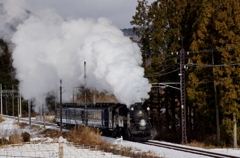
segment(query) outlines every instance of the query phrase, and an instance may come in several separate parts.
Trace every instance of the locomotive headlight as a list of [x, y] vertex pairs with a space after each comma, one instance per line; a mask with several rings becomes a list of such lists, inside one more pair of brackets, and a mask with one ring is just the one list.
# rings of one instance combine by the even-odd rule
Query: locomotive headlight
[[142, 119], [139, 121], [140, 126], [146, 126], [146, 120]]

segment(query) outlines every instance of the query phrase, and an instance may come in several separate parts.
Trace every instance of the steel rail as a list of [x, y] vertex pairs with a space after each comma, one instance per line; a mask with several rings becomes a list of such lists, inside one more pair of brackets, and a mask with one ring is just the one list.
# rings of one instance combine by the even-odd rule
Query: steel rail
[[[59, 126], [54, 123], [45, 122], [45, 125], [47, 126], [56, 127], [54, 128], [59, 128]], [[37, 121], [31, 120], [33, 124], [40, 125], [44, 125], [44, 122], [40, 121]], [[28, 123], [29, 122], [27, 117], [25, 118], [21, 117], [23, 118], [19, 118], [20, 121]], [[16, 117], [11, 116], [7, 115], [4, 115], [2, 116], [8, 118], [18, 120], [18, 118]]]
[[214, 152], [202, 149], [199, 149], [187, 146], [175, 144], [169, 144], [161, 142], [150, 140], [148, 142], [142, 143], [145, 144], [159, 147], [166, 148], [174, 150], [181, 151], [194, 154], [198, 154], [199, 155], [212, 157], [217, 158], [239, 158], [239, 156], [237, 156], [221, 153]]

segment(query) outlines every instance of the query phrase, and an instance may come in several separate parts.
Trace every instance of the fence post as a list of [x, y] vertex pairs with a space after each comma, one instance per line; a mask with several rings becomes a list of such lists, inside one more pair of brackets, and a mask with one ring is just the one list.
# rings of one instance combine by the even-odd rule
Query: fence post
[[58, 141], [59, 145], [59, 158], [63, 158], [63, 138], [64, 137], [60, 136]]
[[118, 141], [120, 141], [120, 146], [122, 146], [122, 142], [123, 138], [121, 135], [121, 137], [116, 139], [115, 142], [115, 144], [118, 144]]

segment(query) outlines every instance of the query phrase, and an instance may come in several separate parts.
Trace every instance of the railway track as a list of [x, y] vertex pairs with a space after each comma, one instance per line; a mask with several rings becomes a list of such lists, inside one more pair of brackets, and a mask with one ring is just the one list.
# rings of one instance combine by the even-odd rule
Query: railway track
[[[44, 123], [44, 122], [41, 121], [31, 120], [31, 124], [40, 125], [42, 125], [43, 127]], [[47, 126], [56, 127], [54, 128], [59, 128], [59, 126], [53, 123], [45, 122], [45, 125]], [[19, 118], [19, 122], [20, 121], [28, 123], [29, 122], [29, 118]], [[15, 117], [7, 115], [4, 115], [2, 116], [8, 118], [18, 120], [18, 117]]]
[[217, 158], [240, 158], [240, 156], [236, 156], [222, 153], [212, 152], [207, 150], [194, 148], [194, 147], [185, 146], [176, 144], [172, 144], [165, 142], [161, 142], [153, 140], [148, 140], [150, 141], [143, 143], [145, 144], [159, 147], [166, 148], [179, 151], [195, 154], [205, 156]]

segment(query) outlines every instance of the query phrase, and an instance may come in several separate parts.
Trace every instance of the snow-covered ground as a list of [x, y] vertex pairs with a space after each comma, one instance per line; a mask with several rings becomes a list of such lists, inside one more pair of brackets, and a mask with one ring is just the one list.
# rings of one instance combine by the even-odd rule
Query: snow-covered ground
[[[147, 152], [150, 151], [154, 153], [155, 153], [161, 157], [168, 158], [209, 158], [206, 156], [202, 156], [194, 154], [178, 151], [170, 149], [165, 148], [157, 147], [146, 145], [139, 143], [131, 142], [127, 141], [123, 141], [122, 144], [122, 146], [128, 147], [132, 147], [137, 149], [143, 151]], [[235, 156], [239, 156], [239, 158], [240, 158], [240, 148], [236, 149], [230, 149], [232, 148], [227, 149], [223, 149], [217, 148], [215, 149], [207, 149], [205, 150], [213, 151], [219, 153], [231, 154], [231, 155]], [[105, 138], [109, 141], [113, 143], [115, 142], [115, 139], [111, 138]], [[170, 142], [169, 144], [171, 144]], [[200, 147], [199, 149], [201, 149]]]
[[[32, 143], [23, 145], [11, 145], [5, 146], [0, 148], [0, 157], [12, 157], [16, 156], [25, 157], [39, 157], [50, 158], [59, 156], [59, 143], [57, 141], [50, 138], [43, 138], [37, 134], [37, 130], [29, 128], [29, 126], [23, 129], [20, 129], [19, 126], [13, 123], [17, 120], [9, 119], [5, 118], [4, 122], [0, 123], [0, 137], [8, 138], [12, 134], [15, 132], [21, 133], [25, 131], [31, 133], [31, 139]], [[179, 151], [146, 145], [139, 143], [131, 142], [123, 140], [124, 141], [116, 141], [116, 139], [104, 137], [101, 138], [112, 143], [118, 143], [119, 146], [130, 147], [136, 152], [140, 151], [143, 152], [150, 152], [154, 153], [160, 157], [167, 158], [206, 158], [206, 156], [200, 156], [195, 154], [187, 153]], [[73, 157], [113, 157], [111, 158], [118, 157], [124, 157], [119, 155], [113, 155], [113, 154], [100, 151], [94, 151], [82, 146], [77, 147], [72, 145], [64, 139], [60, 139], [63, 143], [63, 155], [68, 158]], [[236, 156], [240, 156], [240, 148], [236, 149], [210, 149], [210, 150], [221, 153], [229, 153]], [[33, 144], [33, 142], [38, 141], [38, 143], [40, 139], [40, 143]], [[47, 129], [51, 127], [46, 126]]]

